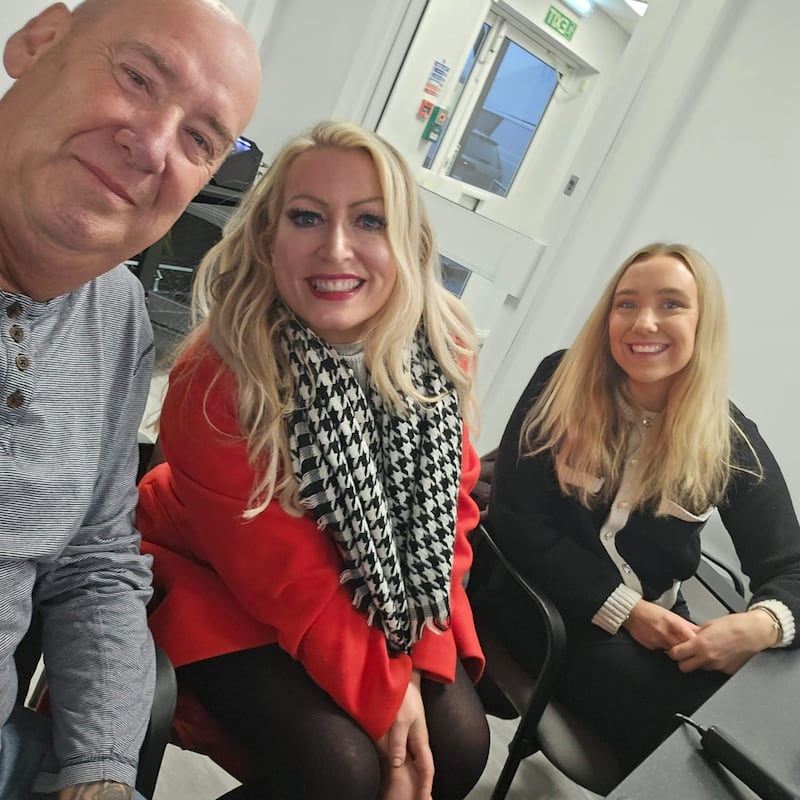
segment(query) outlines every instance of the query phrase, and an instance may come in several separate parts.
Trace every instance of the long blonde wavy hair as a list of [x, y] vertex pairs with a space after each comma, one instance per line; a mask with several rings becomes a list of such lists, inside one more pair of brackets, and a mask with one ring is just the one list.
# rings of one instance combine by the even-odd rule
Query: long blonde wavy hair
[[288, 363], [278, 339], [289, 314], [279, 299], [270, 255], [283, 205], [288, 171], [296, 158], [311, 149], [330, 148], [367, 152], [374, 163], [383, 193], [387, 239], [397, 265], [397, 281], [388, 302], [368, 323], [364, 339], [365, 362], [382, 397], [396, 413], [404, 414], [403, 393], [421, 403], [430, 402], [412, 382], [405, 354], [422, 322], [438, 363], [455, 388], [466, 417], [475, 417], [472, 394], [477, 348], [473, 326], [462, 304], [444, 288], [433, 235], [414, 177], [400, 153], [380, 136], [351, 123], [326, 121], [290, 141], [246, 197], [226, 227], [223, 239], [206, 254], [197, 272], [193, 292], [193, 312], [197, 326], [184, 347], [201, 354], [203, 342], [212, 347], [222, 360], [238, 381], [238, 420], [256, 476], [245, 517], [250, 518], [263, 511], [275, 496], [289, 512], [301, 513], [289, 450], [285, 418], [293, 404], [294, 388]]
[[[732, 463], [733, 439], [738, 436], [755, 458], [751, 445], [730, 414], [728, 395], [728, 328], [721, 282], [708, 262], [695, 250], [683, 244], [653, 243], [634, 252], [615, 272], [576, 338], [523, 423], [520, 441], [521, 457], [528, 457], [550, 450], [562, 491], [589, 507], [610, 502], [619, 486], [627, 455], [627, 442], [633, 423], [620, 411], [618, 392], [629, 401], [625, 374], [612, 357], [609, 336], [609, 320], [616, 288], [629, 266], [661, 256], [672, 256], [685, 264], [696, 280], [699, 312], [693, 355], [671, 385], [665, 410], [648, 438], [646, 449], [640, 456], [642, 480], [638, 497], [632, 499], [631, 506], [657, 512], [663, 500], [670, 500], [697, 514], [722, 501], [733, 469], [741, 468]], [[573, 471], [605, 479], [599, 492], [592, 494], [586, 487], [573, 485], [567, 477]]]

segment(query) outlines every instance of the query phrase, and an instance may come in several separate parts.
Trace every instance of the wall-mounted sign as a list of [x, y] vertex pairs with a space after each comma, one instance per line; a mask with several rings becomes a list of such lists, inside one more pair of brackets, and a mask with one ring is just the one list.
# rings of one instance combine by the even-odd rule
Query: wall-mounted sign
[[420, 119], [425, 120], [429, 119], [434, 108], [434, 104], [431, 100], [423, 99], [420, 104], [419, 108], [417, 112], [417, 118]]
[[432, 142], [437, 142], [440, 136], [442, 128], [447, 118], [447, 111], [437, 106], [433, 109], [424, 129], [422, 136], [423, 139]]
[[427, 94], [433, 97], [437, 97], [445, 83], [450, 69], [448, 65], [443, 61], [435, 60], [432, 68], [425, 85], [423, 91]]
[[545, 23], [568, 41], [572, 39], [578, 24], [559, 11], [554, 7], [550, 5], [545, 18]]

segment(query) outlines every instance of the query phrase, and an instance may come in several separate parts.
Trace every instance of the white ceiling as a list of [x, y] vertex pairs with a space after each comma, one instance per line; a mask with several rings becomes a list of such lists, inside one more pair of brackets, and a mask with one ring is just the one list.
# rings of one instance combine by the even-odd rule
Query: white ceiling
[[632, 33], [636, 25], [640, 18], [630, 7], [624, 0], [593, 0], [593, 4], [613, 19], [628, 33]]

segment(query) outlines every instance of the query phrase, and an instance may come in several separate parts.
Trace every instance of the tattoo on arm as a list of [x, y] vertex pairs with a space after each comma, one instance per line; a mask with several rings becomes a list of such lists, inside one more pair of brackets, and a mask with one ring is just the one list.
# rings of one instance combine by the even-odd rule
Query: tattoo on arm
[[106, 781], [99, 781], [90, 783], [72, 786], [61, 790], [58, 796], [60, 800], [133, 800], [133, 789], [127, 785], [116, 782]]

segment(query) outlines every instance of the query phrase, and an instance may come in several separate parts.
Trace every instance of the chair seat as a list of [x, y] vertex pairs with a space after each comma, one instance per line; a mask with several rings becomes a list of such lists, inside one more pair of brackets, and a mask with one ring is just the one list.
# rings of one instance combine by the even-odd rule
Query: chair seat
[[[606, 794], [621, 781], [622, 775], [615, 753], [590, 728], [552, 697], [544, 709], [536, 731], [537, 741], [530, 750], [531, 754], [539, 750], [563, 773], [576, 783], [595, 793]], [[491, 680], [521, 715], [531, 704], [536, 686], [536, 677], [523, 668], [511, 655], [493, 631], [490, 623], [478, 612], [475, 617], [480, 640], [487, 662], [491, 667]]]
[[196, 752], [209, 757], [218, 765], [239, 781], [245, 783], [255, 780], [259, 773], [258, 766], [253, 759], [237, 741], [223, 729], [199, 701], [193, 692], [184, 686], [178, 686], [177, 705], [172, 725], [172, 743], [182, 749]]
[[538, 729], [541, 750], [550, 762], [576, 783], [593, 792], [605, 795], [621, 781], [623, 776], [615, 754], [604, 741], [593, 732], [578, 718], [556, 700], [551, 700], [544, 710]]

